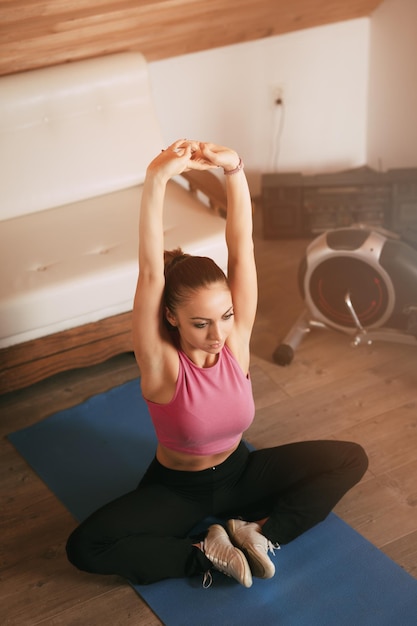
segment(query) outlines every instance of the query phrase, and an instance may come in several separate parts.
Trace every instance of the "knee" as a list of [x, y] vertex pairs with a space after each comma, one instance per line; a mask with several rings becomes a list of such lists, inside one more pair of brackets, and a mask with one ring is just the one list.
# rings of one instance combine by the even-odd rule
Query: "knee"
[[68, 561], [78, 569], [84, 571], [92, 573], [96, 572], [93, 555], [92, 544], [87, 535], [84, 531], [82, 526], [77, 527], [69, 537], [66, 544], [66, 552]]
[[349, 464], [356, 477], [356, 481], [360, 480], [368, 469], [369, 462], [367, 454], [364, 448], [359, 444], [355, 442], [345, 442], [348, 447], [347, 453], [348, 452], [347, 458], [349, 459]]

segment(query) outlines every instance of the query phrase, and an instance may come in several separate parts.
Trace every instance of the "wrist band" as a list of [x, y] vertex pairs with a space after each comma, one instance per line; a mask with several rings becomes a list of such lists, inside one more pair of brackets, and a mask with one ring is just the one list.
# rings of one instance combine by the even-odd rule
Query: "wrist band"
[[231, 170], [225, 170], [224, 168], [224, 175], [232, 175], [237, 173], [244, 168], [244, 164], [241, 158], [239, 158], [239, 162], [236, 168], [235, 168]]

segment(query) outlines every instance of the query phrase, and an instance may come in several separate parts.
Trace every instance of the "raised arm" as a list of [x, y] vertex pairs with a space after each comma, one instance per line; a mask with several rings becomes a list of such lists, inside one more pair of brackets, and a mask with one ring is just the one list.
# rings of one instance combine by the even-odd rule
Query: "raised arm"
[[163, 325], [162, 304], [164, 285], [164, 263], [163, 208], [166, 186], [170, 178], [182, 172], [188, 166], [192, 153], [192, 144], [177, 141], [159, 155], [149, 164], [144, 183], [139, 222], [139, 272], [133, 310], [133, 341], [135, 354], [141, 373], [142, 389], [145, 397], [151, 398], [159, 392], [164, 380], [175, 379], [175, 360], [169, 356], [173, 349], [169, 342]]
[[255, 317], [257, 305], [257, 281], [255, 261], [254, 257], [252, 207], [249, 190], [242, 162], [236, 152], [223, 147], [210, 144], [202, 144], [202, 153], [208, 160], [224, 169], [227, 195], [226, 239], [228, 250], [228, 278], [231, 290], [234, 307], [235, 326], [243, 345], [248, 345]]

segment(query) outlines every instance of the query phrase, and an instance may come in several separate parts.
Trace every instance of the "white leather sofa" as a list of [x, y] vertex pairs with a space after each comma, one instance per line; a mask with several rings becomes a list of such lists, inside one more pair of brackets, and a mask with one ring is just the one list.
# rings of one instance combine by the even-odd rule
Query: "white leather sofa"
[[[139, 53], [122, 53], [115, 55], [32, 71], [0, 78], [0, 154], [1, 176], [0, 231], [0, 346], [1, 371], [0, 393], [17, 389], [60, 371], [99, 362], [115, 354], [131, 350], [131, 309], [137, 276], [138, 220], [142, 186], [147, 164], [165, 146], [153, 105], [145, 59]], [[199, 174], [187, 182], [171, 181], [168, 187], [165, 208], [165, 244], [168, 249], [179, 245], [190, 253], [212, 256], [224, 270], [227, 264], [223, 221], [210, 207], [223, 208], [224, 191], [218, 177]], [[210, 199], [207, 204], [196, 191], [200, 181]]]

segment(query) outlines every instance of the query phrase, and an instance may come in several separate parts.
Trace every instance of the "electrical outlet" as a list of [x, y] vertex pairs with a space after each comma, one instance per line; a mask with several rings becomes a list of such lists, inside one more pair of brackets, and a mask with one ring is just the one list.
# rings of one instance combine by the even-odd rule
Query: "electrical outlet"
[[275, 83], [277, 84], [271, 84], [270, 89], [271, 98], [273, 106], [280, 106], [283, 104], [284, 98], [284, 86], [283, 88], [282, 84], [279, 84]]

